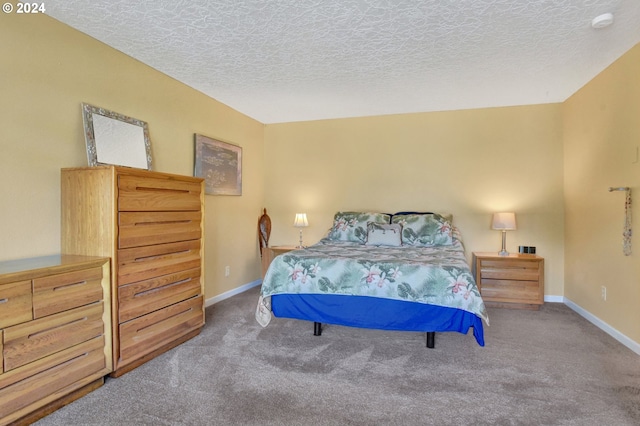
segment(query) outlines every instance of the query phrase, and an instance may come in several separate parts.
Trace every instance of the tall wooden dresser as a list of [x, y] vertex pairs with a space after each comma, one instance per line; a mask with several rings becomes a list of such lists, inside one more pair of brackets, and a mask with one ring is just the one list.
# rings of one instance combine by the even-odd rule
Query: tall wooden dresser
[[204, 180], [197, 178], [116, 166], [97, 166], [99, 167], [63, 169], [61, 177], [61, 236], [63, 253], [104, 256], [112, 258], [112, 275], [113, 371], [112, 376], [116, 377], [127, 372], [158, 355], [197, 335], [204, 324], [203, 231]]
[[0, 425], [13, 424], [29, 424], [102, 385], [107, 374], [112, 371], [111, 356], [110, 274], [109, 259], [93, 257], [56, 255], [36, 258], [0, 262]]

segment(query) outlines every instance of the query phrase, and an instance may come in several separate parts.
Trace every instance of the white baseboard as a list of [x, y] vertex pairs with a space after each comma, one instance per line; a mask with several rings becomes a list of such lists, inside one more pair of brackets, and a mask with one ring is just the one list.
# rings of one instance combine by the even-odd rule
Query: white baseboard
[[[263, 280], [257, 280], [228, 291], [219, 295], [205, 300], [205, 307], [208, 307], [217, 303], [221, 301], [241, 293], [261, 284]], [[256, 301], [257, 304], [257, 298]]]
[[563, 302], [574, 311], [605, 332], [637, 354], [640, 355], [640, 344], [634, 341], [600, 319], [573, 302], [567, 298], [563, 298]]
[[564, 297], [562, 296], [549, 295], [545, 295], [544, 297], [544, 301], [546, 302], [559, 303], [564, 303]]

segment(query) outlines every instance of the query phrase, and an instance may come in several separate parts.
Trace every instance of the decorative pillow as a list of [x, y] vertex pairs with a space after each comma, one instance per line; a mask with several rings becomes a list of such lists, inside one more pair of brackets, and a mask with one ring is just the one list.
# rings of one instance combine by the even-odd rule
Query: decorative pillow
[[369, 222], [376, 223], [388, 224], [390, 220], [390, 215], [381, 213], [355, 212], [337, 212], [334, 217], [334, 222], [333, 226], [329, 231], [327, 238], [332, 240], [356, 242], [364, 244], [367, 240], [367, 226]]
[[435, 213], [429, 213], [427, 214], [412, 214], [394, 215], [392, 218], [392, 223], [398, 223], [402, 225], [402, 241], [404, 245], [419, 246], [434, 246], [453, 245], [451, 222], [446, 217]]
[[[446, 214], [430, 212], [424, 212], [408, 211], [405, 211], [401, 212], [397, 212], [391, 215], [394, 216], [398, 216], [403, 215], [401, 216], [412, 215], [432, 215], [434, 214], [442, 217], [446, 221], [450, 223], [451, 224], [453, 224], [453, 215], [451, 214]], [[397, 222], [400, 219], [396, 219]]]
[[366, 245], [383, 246], [401, 246], [402, 244], [401, 236], [402, 232], [402, 227], [399, 223], [393, 224], [368, 223], [367, 230], [367, 238]]

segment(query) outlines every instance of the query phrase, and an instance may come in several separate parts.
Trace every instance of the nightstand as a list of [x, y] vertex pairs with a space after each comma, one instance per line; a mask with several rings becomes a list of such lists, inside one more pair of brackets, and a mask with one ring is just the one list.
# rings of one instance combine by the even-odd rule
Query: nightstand
[[263, 280], [271, 261], [277, 256], [289, 252], [298, 248], [294, 246], [274, 246], [272, 247], [262, 247], [262, 276]]
[[473, 271], [476, 282], [486, 306], [491, 307], [505, 307], [509, 308], [538, 310], [544, 302], [544, 258], [533, 254], [510, 254], [506, 256], [501, 256], [497, 253], [473, 252]]

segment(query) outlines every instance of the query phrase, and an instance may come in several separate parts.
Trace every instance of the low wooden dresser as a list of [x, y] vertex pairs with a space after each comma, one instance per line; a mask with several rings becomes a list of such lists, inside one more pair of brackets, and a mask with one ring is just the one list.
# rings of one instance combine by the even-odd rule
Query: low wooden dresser
[[110, 271], [109, 258], [62, 255], [12, 261], [0, 262], [0, 351], [1, 355], [0, 376], [0, 425], [13, 424], [29, 424], [102, 385], [105, 376], [112, 371], [111, 352]]
[[502, 307], [537, 310], [544, 302], [544, 259], [534, 254], [510, 254], [506, 256], [501, 256], [497, 253], [481, 253], [473, 252], [473, 270], [475, 279], [486, 306], [493, 307]]
[[197, 335], [204, 324], [203, 225], [204, 181], [200, 178], [115, 166], [100, 166], [87, 168], [62, 169], [61, 179], [62, 253], [105, 256], [112, 258], [112, 321], [114, 378], [125, 373], [158, 355]]

